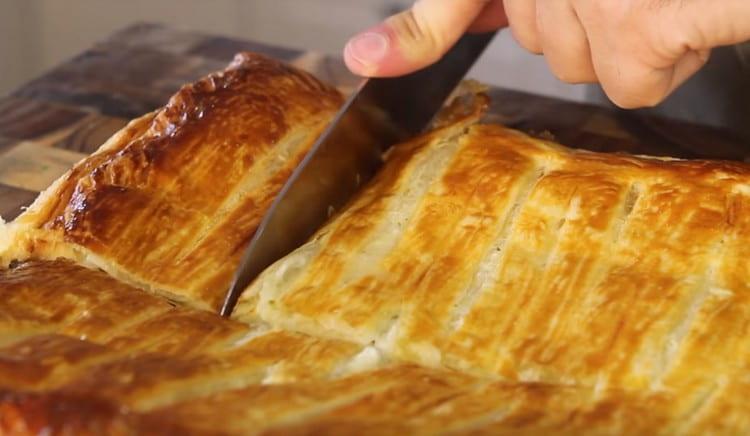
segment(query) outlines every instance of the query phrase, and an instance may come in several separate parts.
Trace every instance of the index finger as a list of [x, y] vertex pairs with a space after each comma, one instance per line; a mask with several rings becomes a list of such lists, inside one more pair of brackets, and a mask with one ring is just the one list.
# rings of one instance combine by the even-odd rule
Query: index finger
[[344, 53], [346, 64], [354, 73], [366, 76], [394, 76], [406, 74], [430, 65], [442, 57], [466, 31], [479, 15], [494, 0], [418, 0], [410, 9], [390, 17], [384, 22], [355, 36], [347, 44]]

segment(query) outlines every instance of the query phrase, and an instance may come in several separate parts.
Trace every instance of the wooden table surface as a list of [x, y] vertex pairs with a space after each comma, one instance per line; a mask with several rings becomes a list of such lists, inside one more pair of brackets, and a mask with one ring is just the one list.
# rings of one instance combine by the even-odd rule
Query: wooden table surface
[[[222, 37], [179, 31], [155, 24], [139, 24], [125, 29], [0, 100], [0, 215], [6, 220], [12, 219], [46, 187], [76, 162], [95, 150], [111, 135], [132, 119], [163, 105], [181, 85], [224, 67], [236, 52], [245, 50], [262, 52], [309, 70], [323, 80], [349, 91], [358, 81], [346, 71], [339, 58]], [[537, 135], [551, 136], [565, 145], [609, 152], [615, 151], [692, 158], [717, 158], [746, 160], [750, 145], [728, 133], [712, 128], [655, 118], [647, 118], [629, 113], [501, 89], [492, 89], [493, 105], [487, 120], [500, 122]]]

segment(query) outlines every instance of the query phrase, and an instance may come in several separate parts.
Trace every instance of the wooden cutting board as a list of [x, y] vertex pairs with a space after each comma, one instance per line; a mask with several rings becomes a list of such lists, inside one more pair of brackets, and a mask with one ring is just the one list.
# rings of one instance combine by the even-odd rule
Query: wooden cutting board
[[[153, 24], [139, 24], [125, 29], [0, 100], [0, 215], [6, 220], [12, 219], [35, 198], [37, 194], [76, 162], [97, 149], [106, 139], [132, 119], [163, 105], [181, 85], [224, 67], [236, 52], [246, 50], [265, 53], [303, 68], [346, 92], [352, 89], [358, 80], [348, 73], [340, 59], [310, 52], [269, 46], [264, 44], [176, 30]], [[691, 158], [746, 159], [750, 145], [726, 132], [707, 127], [655, 118], [502, 89], [491, 89], [493, 104], [487, 119], [515, 127], [533, 134], [551, 137], [569, 146], [609, 152], [617, 151]]]

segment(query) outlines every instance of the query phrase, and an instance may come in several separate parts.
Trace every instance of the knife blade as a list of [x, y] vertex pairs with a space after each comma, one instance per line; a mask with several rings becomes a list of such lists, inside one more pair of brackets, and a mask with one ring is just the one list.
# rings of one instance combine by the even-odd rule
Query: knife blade
[[409, 75], [392, 78], [374, 78], [365, 80], [347, 100], [329, 125], [296, 168], [264, 216], [243, 257], [224, 300], [220, 314], [226, 317], [230, 315], [242, 291], [268, 266], [300, 246], [337, 210], [347, 202], [363, 184], [370, 180], [382, 162], [382, 155], [388, 146], [420, 133], [437, 113], [446, 99], [459, 83], [493, 38], [496, 32], [480, 34], [468, 34], [463, 36], [439, 62]]

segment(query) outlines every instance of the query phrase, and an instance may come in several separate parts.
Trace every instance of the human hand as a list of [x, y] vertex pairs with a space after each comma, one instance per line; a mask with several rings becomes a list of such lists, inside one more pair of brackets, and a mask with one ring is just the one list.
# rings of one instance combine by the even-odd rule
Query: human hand
[[417, 0], [411, 9], [393, 16], [382, 23], [352, 38], [344, 50], [345, 63], [354, 73], [365, 76], [395, 76], [409, 73], [435, 62], [467, 31], [489, 31], [509, 25], [516, 40], [529, 51], [544, 55], [553, 73], [561, 80], [572, 83], [600, 83], [611, 100], [621, 107], [632, 108], [658, 104], [706, 63], [712, 48], [750, 40], [750, 0]]

